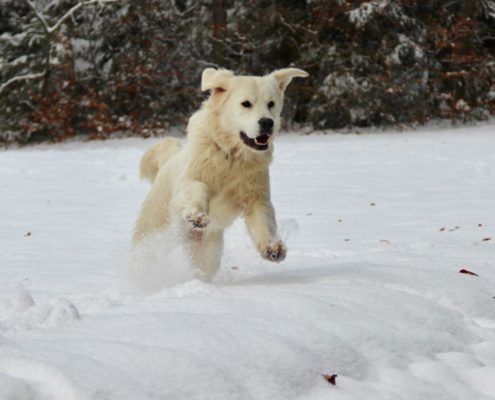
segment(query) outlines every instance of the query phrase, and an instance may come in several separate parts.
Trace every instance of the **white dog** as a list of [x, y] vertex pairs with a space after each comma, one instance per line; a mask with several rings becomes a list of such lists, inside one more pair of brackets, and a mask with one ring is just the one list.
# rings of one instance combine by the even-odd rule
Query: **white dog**
[[139, 243], [147, 236], [164, 228], [176, 221], [180, 227], [180, 232], [191, 253], [193, 262], [203, 279], [210, 279], [220, 267], [223, 245], [223, 231], [241, 214], [244, 218], [250, 235], [262, 257], [271, 261], [279, 262], [285, 259], [287, 248], [278, 237], [274, 209], [270, 199], [269, 168], [273, 151], [272, 137], [279, 129], [285, 89], [294, 77], [308, 77], [305, 71], [293, 68], [281, 69], [263, 77], [245, 76], [235, 76], [231, 71], [208, 68], [202, 73], [201, 90], [212, 92], [200, 109], [190, 118], [187, 129], [187, 142], [183, 148], [177, 139], [167, 138], [148, 149], [142, 158], [140, 167], [141, 177], [147, 178], [154, 184], [143, 205], [134, 233], [134, 243]]

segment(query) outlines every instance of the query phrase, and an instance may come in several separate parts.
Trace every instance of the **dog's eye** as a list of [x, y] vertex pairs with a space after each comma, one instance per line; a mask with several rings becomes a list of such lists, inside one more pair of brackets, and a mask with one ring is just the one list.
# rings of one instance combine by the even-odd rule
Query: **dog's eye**
[[252, 105], [251, 102], [247, 101], [245, 101], [241, 103], [242, 106], [246, 108], [251, 108]]
[[275, 104], [273, 101], [270, 101], [267, 105], [269, 109], [273, 108]]

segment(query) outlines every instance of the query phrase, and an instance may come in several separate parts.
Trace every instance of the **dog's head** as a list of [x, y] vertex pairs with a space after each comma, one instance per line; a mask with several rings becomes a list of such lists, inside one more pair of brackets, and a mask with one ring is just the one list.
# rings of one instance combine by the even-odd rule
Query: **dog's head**
[[268, 75], [260, 77], [252, 76], [236, 76], [230, 71], [222, 69], [218, 70], [211, 68], [203, 70], [201, 86], [201, 90], [212, 92], [208, 101], [208, 106], [213, 108], [218, 118], [218, 122], [220, 130], [235, 138], [253, 151], [260, 152], [268, 150], [271, 137], [280, 129], [280, 116], [282, 109], [285, 89], [294, 77], [308, 77], [307, 73], [301, 69], [291, 68], [277, 70]]

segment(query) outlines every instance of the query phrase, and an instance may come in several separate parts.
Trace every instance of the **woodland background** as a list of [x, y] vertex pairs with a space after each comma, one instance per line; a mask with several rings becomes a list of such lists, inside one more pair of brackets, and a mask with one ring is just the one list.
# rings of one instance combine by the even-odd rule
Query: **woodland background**
[[227, 67], [237, 73], [264, 74], [276, 68], [295, 66], [310, 72], [311, 78], [292, 83], [284, 112], [287, 129], [302, 126], [318, 129], [396, 125], [415, 126], [433, 119], [446, 119], [459, 123], [489, 119], [495, 112], [495, 0], [378, 0], [369, 2], [337, 0], [238, 0], [149, 0], [84, 1], [66, 0], [0, 0], [0, 143], [58, 141], [76, 135], [98, 138], [120, 135], [152, 136], [172, 127], [183, 128], [189, 116], [205, 96], [199, 89], [200, 73], [207, 66]]

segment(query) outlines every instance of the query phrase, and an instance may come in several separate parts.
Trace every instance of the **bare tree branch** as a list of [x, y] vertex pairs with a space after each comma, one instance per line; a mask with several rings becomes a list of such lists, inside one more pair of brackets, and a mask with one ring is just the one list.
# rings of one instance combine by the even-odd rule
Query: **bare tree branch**
[[28, 5], [31, 9], [35, 15], [36, 17], [41, 23], [46, 34], [50, 33], [50, 28], [43, 16], [39, 13], [33, 3], [29, 0], [25, 0]]
[[0, 94], [10, 85], [18, 81], [24, 80], [28, 80], [40, 78], [44, 76], [45, 72], [40, 73], [28, 74], [16, 76], [12, 78], [0, 85]]
[[53, 26], [49, 28], [49, 32], [52, 33], [58, 30], [65, 21], [67, 19], [72, 16], [72, 14], [80, 8], [84, 6], [93, 4], [115, 2], [119, 0], [90, 0], [88, 1], [84, 1], [77, 4], [64, 14]]
[[93, 0], [83, 1], [77, 4], [70, 9], [52, 26], [48, 24], [42, 14], [39, 13], [33, 3], [29, 0], [25, 0], [37, 18], [42, 24], [44, 29], [47, 34], [52, 34], [58, 30], [66, 20], [72, 16], [74, 12], [84, 6], [94, 4], [115, 2], [119, 0]]
[[25, 0], [25, 1], [33, 12], [36, 17], [40, 22], [46, 35], [46, 46], [45, 54], [46, 52], [45, 60], [46, 58], [44, 72], [40, 73], [27, 74], [14, 77], [0, 85], [0, 94], [10, 85], [15, 82], [23, 80], [29, 80], [44, 77], [45, 81], [43, 87], [46, 88], [49, 71], [51, 42], [53, 33], [57, 32], [65, 21], [69, 18], [73, 16], [74, 12], [84, 6], [94, 4], [106, 3], [120, 1], [118, 0], [93, 0], [83, 1], [77, 4], [70, 9], [52, 26], [48, 24], [44, 16], [39, 12], [37, 10], [33, 2], [29, 0]]

